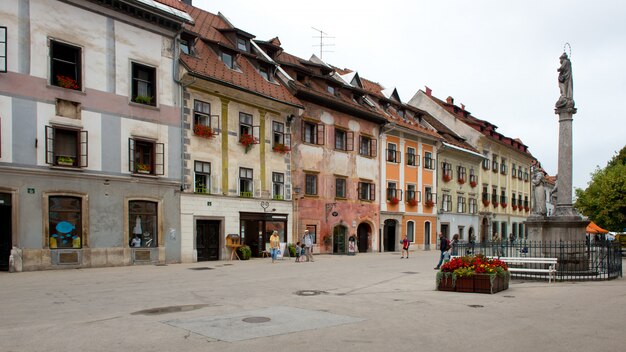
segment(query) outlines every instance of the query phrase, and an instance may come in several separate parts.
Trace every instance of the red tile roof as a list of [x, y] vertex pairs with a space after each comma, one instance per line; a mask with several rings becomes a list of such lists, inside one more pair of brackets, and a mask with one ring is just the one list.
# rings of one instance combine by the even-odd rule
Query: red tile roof
[[[194, 46], [194, 55], [181, 54], [181, 61], [186, 68], [196, 75], [244, 90], [288, 104], [301, 107], [301, 102], [296, 98], [282, 85], [277, 82], [269, 82], [261, 76], [254, 65], [257, 61], [268, 62], [261, 56], [257, 56], [254, 52], [248, 53], [237, 50], [235, 45], [222, 32], [235, 29], [222, 17], [192, 6], [178, 2], [194, 20], [194, 24], [185, 24], [185, 30], [199, 37]], [[233, 70], [227, 67], [221, 60], [217, 52], [222, 48], [228, 48], [234, 54], [239, 70]], [[176, 0], [159, 0], [174, 4]]]
[[462, 106], [462, 107], [453, 104], [453, 98], [449, 97], [445, 102], [438, 98], [433, 96], [431, 92], [422, 92], [425, 94], [449, 113], [481, 133], [490, 139], [498, 142], [528, 156], [533, 157], [531, 153], [528, 151], [528, 147], [518, 138], [507, 137], [496, 131], [497, 127], [487, 121], [479, 119], [474, 116]]

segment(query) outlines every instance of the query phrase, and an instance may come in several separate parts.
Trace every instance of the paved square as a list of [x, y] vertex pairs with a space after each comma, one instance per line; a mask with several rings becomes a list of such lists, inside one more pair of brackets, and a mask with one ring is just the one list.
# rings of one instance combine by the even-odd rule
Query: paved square
[[283, 306], [276, 306], [263, 309], [212, 317], [189, 319], [180, 319], [163, 321], [163, 323], [180, 328], [208, 337], [223, 341], [232, 342], [258, 338], [329, 327], [362, 321], [363, 319], [323, 312]]

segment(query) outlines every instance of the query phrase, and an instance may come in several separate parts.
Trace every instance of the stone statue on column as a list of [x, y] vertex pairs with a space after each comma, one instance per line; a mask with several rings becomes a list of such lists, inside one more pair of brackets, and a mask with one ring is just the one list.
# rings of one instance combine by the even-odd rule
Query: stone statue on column
[[558, 79], [559, 86], [560, 92], [560, 96], [558, 100], [555, 105], [556, 109], [563, 108], [574, 108], [573, 91], [572, 69], [570, 61], [567, 54], [563, 53], [560, 57], [560, 61], [561, 65], [557, 70], [559, 72]]
[[546, 193], [544, 183], [545, 182], [544, 171], [540, 169], [535, 169], [532, 178], [532, 182], [534, 193], [532, 211], [532, 215], [546, 216], [547, 212]]

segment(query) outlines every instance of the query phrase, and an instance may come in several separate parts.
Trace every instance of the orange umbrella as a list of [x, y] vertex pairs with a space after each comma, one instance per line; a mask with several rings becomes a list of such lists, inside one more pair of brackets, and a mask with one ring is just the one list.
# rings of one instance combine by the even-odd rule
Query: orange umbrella
[[593, 222], [593, 221], [589, 223], [586, 229], [586, 232], [592, 234], [605, 234], [609, 232], [608, 230], [603, 229], [597, 225]]

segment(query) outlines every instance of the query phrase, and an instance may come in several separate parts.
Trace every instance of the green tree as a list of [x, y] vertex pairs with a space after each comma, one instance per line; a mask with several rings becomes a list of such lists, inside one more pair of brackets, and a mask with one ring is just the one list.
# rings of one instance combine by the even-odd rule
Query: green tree
[[581, 213], [589, 218], [601, 227], [613, 231], [624, 231], [626, 228], [626, 146], [612, 158], [604, 169], [597, 168], [591, 175], [591, 179], [586, 189], [575, 189], [577, 199], [574, 205]]

